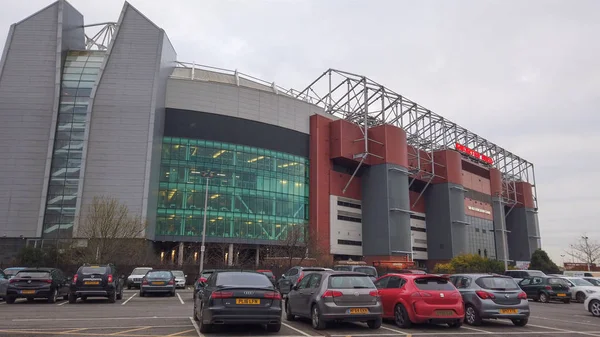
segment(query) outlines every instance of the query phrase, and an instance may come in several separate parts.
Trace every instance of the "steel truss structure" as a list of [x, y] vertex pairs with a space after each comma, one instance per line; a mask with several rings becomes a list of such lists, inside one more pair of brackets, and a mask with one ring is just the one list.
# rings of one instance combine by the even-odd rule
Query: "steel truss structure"
[[461, 144], [493, 159], [493, 164], [503, 175], [503, 194], [499, 195], [508, 206], [514, 206], [517, 202], [516, 182], [523, 181], [530, 183], [533, 187], [534, 202], [537, 210], [537, 196], [533, 164], [457, 124], [446, 119], [413, 101], [364, 76], [334, 69], [328, 69], [301, 92], [291, 92], [296, 98], [322, 107], [325, 112], [359, 125], [364, 135], [365, 153], [356, 154], [354, 158], [362, 158], [361, 163], [367, 155], [371, 155], [368, 151], [368, 128], [383, 124], [390, 124], [405, 129], [408, 145], [420, 151], [409, 151], [409, 162], [417, 163], [409, 168], [410, 176], [427, 182], [426, 188], [435, 177], [439, 177], [435, 170], [442, 165], [435, 162], [434, 151], [454, 148], [456, 144]]
[[103, 22], [105, 23], [92, 24], [83, 26], [84, 29], [94, 27], [101, 27], [91, 38], [86, 31], [85, 38], [86, 50], [94, 50], [107, 51], [108, 47], [114, 36], [117, 26], [117, 22]]

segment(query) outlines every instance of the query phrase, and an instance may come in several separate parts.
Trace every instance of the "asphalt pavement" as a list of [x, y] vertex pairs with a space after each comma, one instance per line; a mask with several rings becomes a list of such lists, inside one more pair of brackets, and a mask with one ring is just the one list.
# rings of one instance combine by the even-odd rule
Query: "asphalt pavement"
[[201, 334], [192, 318], [193, 304], [191, 289], [178, 290], [176, 297], [153, 296], [140, 298], [137, 291], [125, 291], [123, 300], [111, 304], [103, 299], [91, 299], [85, 302], [80, 300], [75, 304], [70, 304], [66, 301], [49, 304], [42, 300], [30, 303], [22, 299], [11, 305], [0, 301], [0, 336], [12, 337], [35, 336], [96, 336], [153, 337], [163, 336], [190, 337], [240, 337], [245, 336], [264, 337], [268, 336], [287, 337], [356, 337], [411, 336], [517, 336], [545, 337], [550, 336], [600, 336], [600, 319], [594, 317], [579, 303], [564, 304], [560, 303], [545, 304], [530, 302], [532, 315], [526, 327], [516, 327], [509, 321], [484, 321], [483, 325], [476, 327], [465, 325], [458, 329], [452, 329], [445, 326], [429, 325], [419, 325], [409, 329], [400, 329], [391, 322], [385, 322], [379, 330], [372, 330], [362, 323], [330, 324], [326, 330], [319, 331], [313, 330], [308, 320], [297, 320], [290, 323], [284, 319], [281, 331], [277, 333], [267, 333], [263, 326], [223, 326], [209, 334]]

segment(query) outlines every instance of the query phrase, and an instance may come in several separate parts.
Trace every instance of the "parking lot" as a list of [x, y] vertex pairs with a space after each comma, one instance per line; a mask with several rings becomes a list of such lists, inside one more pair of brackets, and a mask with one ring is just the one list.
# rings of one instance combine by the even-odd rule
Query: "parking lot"
[[193, 337], [242, 336], [275, 336], [298, 337], [319, 336], [342, 337], [413, 336], [501, 336], [505, 335], [524, 336], [600, 336], [600, 320], [593, 317], [579, 303], [567, 304], [558, 303], [544, 304], [531, 302], [532, 316], [527, 327], [516, 327], [507, 321], [486, 321], [483, 326], [473, 327], [464, 325], [459, 329], [451, 329], [444, 326], [423, 325], [408, 329], [400, 329], [390, 322], [385, 322], [379, 330], [371, 330], [364, 324], [331, 324], [325, 331], [317, 331], [312, 329], [308, 320], [299, 320], [288, 323], [284, 318], [281, 332], [269, 335], [261, 326], [225, 326], [210, 334], [200, 334], [192, 318], [192, 290], [180, 290], [176, 297], [167, 297], [155, 296], [140, 298], [137, 291], [125, 291], [123, 300], [111, 304], [102, 299], [91, 299], [85, 302], [79, 301], [75, 304], [70, 304], [66, 301], [60, 301], [55, 304], [49, 304], [42, 300], [32, 303], [22, 300], [10, 305], [0, 301], [0, 336], [120, 336], [124, 337], [163, 336]]

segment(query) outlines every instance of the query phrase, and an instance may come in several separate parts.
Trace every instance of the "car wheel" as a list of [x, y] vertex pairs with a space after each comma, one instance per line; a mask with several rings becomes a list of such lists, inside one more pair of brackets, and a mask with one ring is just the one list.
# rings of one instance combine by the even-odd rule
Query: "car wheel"
[[394, 320], [396, 325], [401, 328], [409, 328], [412, 326], [412, 322], [411, 322], [407, 312], [403, 305], [401, 304], [397, 304], [394, 311]]
[[548, 296], [544, 293], [542, 293], [544, 292], [540, 293], [538, 297], [539, 297], [540, 302], [544, 303], [548, 303], [549, 301], [549, 300]]
[[[600, 300], [591, 300], [588, 306], [589, 311], [593, 314], [592, 315], [596, 317], [600, 317]], [[7, 303], [9, 303], [8, 301], [7, 299]]]
[[311, 319], [312, 327], [316, 330], [322, 330], [326, 328], [326, 322], [322, 320], [318, 306], [314, 303], [311, 309]]
[[52, 290], [54, 291], [51, 291], [50, 295], [47, 300], [48, 303], [56, 303], [58, 294], [56, 290]]
[[12, 296], [7, 296], [5, 299], [7, 304], [14, 304], [16, 300], [16, 298]]
[[527, 325], [528, 321], [528, 319], [513, 319], [511, 320], [514, 325], [517, 326], [523, 327]]
[[466, 306], [465, 313], [465, 322], [470, 325], [476, 326], [481, 325], [482, 321], [482, 320], [475, 307], [470, 304]]
[[201, 333], [209, 333], [212, 329], [212, 325], [210, 324], [204, 324], [203, 321], [203, 308], [200, 309], [199, 325], [199, 329]]
[[380, 328], [382, 324], [382, 319], [380, 318], [378, 318], [374, 320], [367, 321], [367, 324], [370, 329], [378, 329]]
[[562, 301], [564, 302], [562, 303], [569, 304], [570, 304], [571, 300], [572, 299], [566, 299]]
[[77, 300], [77, 298], [75, 294], [72, 293], [68, 295], [68, 300], [70, 304], [75, 304]]
[[276, 333], [280, 331], [281, 329], [281, 322], [277, 323], [279, 324], [268, 324], [267, 327], [267, 331], [270, 332]]
[[459, 320], [456, 321], [451, 323], [448, 323], [448, 325], [450, 328], [454, 328], [456, 329], [461, 327], [462, 326], [462, 322]]
[[108, 297], [109, 303], [115, 303], [116, 301], [116, 291], [112, 291], [114, 292], [109, 293]]
[[286, 311], [286, 320], [289, 321], [294, 321], [295, 319], [295, 315], [293, 314], [292, 313], [289, 302], [289, 298], [287, 301], [286, 299], [285, 313]]
[[576, 295], [576, 301], [582, 303], [585, 301], [586, 297], [586, 295], [582, 292], [578, 292]]

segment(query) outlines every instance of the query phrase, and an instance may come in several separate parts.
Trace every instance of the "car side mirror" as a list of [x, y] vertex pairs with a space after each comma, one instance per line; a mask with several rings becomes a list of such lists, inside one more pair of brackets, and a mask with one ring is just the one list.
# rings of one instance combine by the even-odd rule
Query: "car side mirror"
[[285, 277], [285, 273], [284, 275], [283, 273], [281, 277], [285, 279], [286, 275]]
[[296, 291], [299, 289], [298, 285], [295, 285], [291, 288]]

